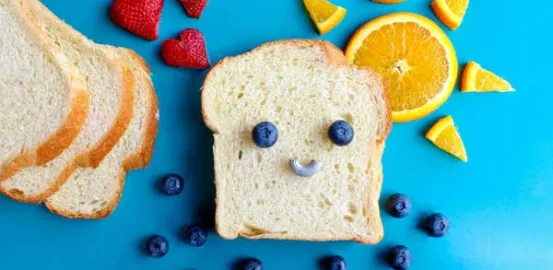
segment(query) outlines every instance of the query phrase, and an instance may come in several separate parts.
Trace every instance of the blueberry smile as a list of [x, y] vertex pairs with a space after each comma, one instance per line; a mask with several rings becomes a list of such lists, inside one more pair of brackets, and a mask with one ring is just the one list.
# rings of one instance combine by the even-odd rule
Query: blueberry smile
[[322, 168], [323, 164], [320, 161], [312, 160], [308, 165], [304, 166], [300, 161], [296, 159], [293, 159], [288, 162], [293, 173], [299, 176], [304, 177], [310, 177], [314, 175], [319, 172]]

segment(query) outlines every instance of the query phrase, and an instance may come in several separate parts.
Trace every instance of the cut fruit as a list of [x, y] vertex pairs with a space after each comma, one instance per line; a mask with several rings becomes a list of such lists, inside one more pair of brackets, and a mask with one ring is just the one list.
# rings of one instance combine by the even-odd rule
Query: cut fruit
[[407, 0], [372, 0], [372, 2], [380, 3], [385, 4], [394, 4], [404, 2]]
[[442, 105], [449, 97], [456, 83], [458, 68], [456, 53], [450, 40], [440, 28], [428, 18], [412, 13], [393, 13], [373, 20], [362, 26], [351, 38], [346, 49], [346, 56], [349, 62], [356, 65], [371, 68], [380, 74], [390, 90], [390, 102], [392, 110], [392, 117], [395, 122], [405, 122], [415, 120], [428, 115]]
[[453, 30], [457, 29], [461, 24], [469, 4], [469, 0], [436, 0], [432, 2], [431, 6], [434, 12], [441, 22], [445, 24], [448, 27]]
[[343, 7], [337, 6], [326, 0], [303, 0], [305, 6], [313, 22], [316, 26], [320, 35], [324, 34], [328, 32], [337, 26], [343, 19], [347, 11]]
[[487, 70], [482, 68], [478, 63], [472, 61], [466, 64], [462, 77], [461, 91], [466, 92], [510, 92], [515, 91], [510, 84], [510, 83], [493, 73]]
[[443, 150], [465, 162], [468, 162], [466, 151], [461, 138], [454, 124], [452, 116], [446, 116], [436, 122], [432, 128], [428, 131], [425, 137], [432, 142], [439, 148]]

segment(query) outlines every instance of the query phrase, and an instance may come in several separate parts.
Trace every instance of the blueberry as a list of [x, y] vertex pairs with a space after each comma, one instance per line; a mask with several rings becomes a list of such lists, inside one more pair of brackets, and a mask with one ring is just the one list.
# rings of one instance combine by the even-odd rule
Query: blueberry
[[277, 142], [278, 136], [278, 131], [277, 127], [273, 124], [269, 122], [262, 122], [255, 126], [252, 132], [252, 136], [254, 143], [258, 146], [262, 148], [268, 148], [272, 146]]
[[153, 257], [162, 257], [166, 255], [169, 249], [169, 244], [168, 240], [164, 237], [160, 235], [155, 235], [148, 239], [148, 240], [146, 244], [148, 252]]
[[404, 270], [409, 268], [411, 261], [411, 257], [409, 249], [405, 246], [401, 245], [397, 245], [390, 250], [389, 256], [389, 263], [392, 268], [396, 270]]
[[168, 174], [163, 178], [162, 189], [165, 194], [172, 196], [177, 195], [181, 193], [183, 189], [184, 183], [183, 179], [180, 175], [174, 174]]
[[207, 230], [203, 227], [198, 225], [194, 225], [194, 226], [189, 227], [187, 231], [187, 238], [190, 244], [194, 246], [201, 246], [205, 244], [207, 240], [208, 236], [208, 234]]
[[261, 261], [255, 258], [249, 258], [251, 259], [246, 259], [243, 264], [243, 270], [263, 270], [263, 265]]
[[393, 217], [402, 218], [408, 215], [411, 209], [411, 203], [409, 199], [406, 195], [400, 194], [399, 193], [391, 196], [389, 198], [387, 202], [387, 207], [389, 212]]
[[334, 122], [330, 127], [328, 133], [329, 137], [332, 141], [335, 144], [339, 146], [345, 146], [352, 142], [354, 136], [354, 132], [353, 128], [348, 122], [341, 120]]
[[345, 270], [347, 269], [347, 265], [346, 262], [344, 258], [340, 256], [332, 256], [330, 259], [330, 270]]
[[425, 226], [430, 236], [436, 237], [440, 237], [444, 236], [447, 232], [449, 227], [449, 220], [443, 215], [439, 213], [435, 213], [427, 217], [425, 222]]

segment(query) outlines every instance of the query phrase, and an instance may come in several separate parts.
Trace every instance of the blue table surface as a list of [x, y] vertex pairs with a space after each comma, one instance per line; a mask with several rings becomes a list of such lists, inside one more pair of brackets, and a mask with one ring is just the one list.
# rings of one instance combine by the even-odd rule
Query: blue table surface
[[[266, 269], [317, 269], [317, 259], [330, 254], [339, 254], [345, 257], [350, 269], [388, 269], [381, 256], [393, 245], [404, 244], [412, 251], [412, 269], [486, 269], [553, 269], [553, 130], [551, 126], [553, 90], [550, 82], [553, 57], [550, 50], [551, 32], [547, 25], [553, 3], [546, 1], [535, 4], [512, 0], [471, 1], [464, 23], [458, 31], [446, 31], [455, 46], [461, 64], [473, 59], [508, 79], [518, 91], [510, 94], [465, 94], [455, 91], [445, 105], [429, 116], [415, 122], [394, 125], [383, 160], [385, 175], [381, 202], [394, 192], [408, 193], [413, 203], [413, 213], [405, 219], [394, 219], [384, 213], [385, 238], [378, 246], [367, 246], [349, 242], [319, 243], [263, 240], [259, 241], [244, 240], [226, 241], [212, 234], [205, 246], [198, 248], [187, 245], [182, 239], [183, 228], [197, 221], [200, 206], [214, 199], [211, 145], [213, 141], [210, 131], [203, 124], [200, 112], [200, 87], [206, 72], [171, 68], [163, 64], [159, 56], [160, 44], [190, 26], [205, 33], [210, 59], [214, 63], [224, 57], [244, 52], [266, 41], [288, 38], [320, 38], [314, 31], [300, 0], [261, 1], [247, 0], [210, 0], [200, 20], [187, 18], [177, 0], [166, 0], [160, 27], [160, 38], [152, 43], [133, 36], [114, 25], [107, 16], [111, 0], [88, 0], [84, 1], [44, 0], [45, 4], [61, 18], [95, 41], [134, 49], [147, 59], [154, 73], [153, 79], [159, 98], [161, 118], [154, 156], [149, 168], [129, 173], [121, 204], [111, 217], [98, 221], [67, 220], [51, 214], [42, 206], [26, 205], [0, 197], [0, 269], [188, 269], [217, 270], [230, 269], [238, 259], [253, 256], [263, 260]], [[396, 5], [379, 5], [366, 0], [333, 0], [349, 10], [343, 22], [323, 38], [343, 48], [349, 37], [357, 27], [377, 16], [397, 11], [410, 11], [425, 15], [437, 21], [429, 7], [429, 0], [412, 0]], [[471, 160], [466, 165], [440, 151], [423, 138], [423, 134], [437, 118], [451, 113], [459, 127]], [[439, 239], [430, 238], [416, 227], [422, 215], [436, 211], [446, 214], [452, 220], [449, 235]], [[153, 259], [143, 253], [143, 242], [151, 234], [164, 234], [171, 243], [170, 253], [162, 259]], [[187, 182], [184, 192], [178, 197], [165, 196], [156, 188], [165, 173], [181, 173]]]

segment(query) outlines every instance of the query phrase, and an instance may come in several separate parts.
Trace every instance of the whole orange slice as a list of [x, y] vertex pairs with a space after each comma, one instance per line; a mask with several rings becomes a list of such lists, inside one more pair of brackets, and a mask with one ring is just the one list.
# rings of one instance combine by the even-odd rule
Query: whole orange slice
[[350, 40], [346, 49], [346, 56], [349, 62], [356, 65], [371, 68], [380, 74], [390, 89], [390, 102], [392, 110], [392, 117], [395, 122], [403, 122], [415, 120], [428, 115], [442, 105], [449, 97], [456, 83], [458, 68], [456, 53], [450, 40], [440, 28], [428, 18], [412, 13], [393, 13], [375, 19], [360, 27]]
[[457, 29], [461, 24], [469, 4], [469, 0], [436, 0], [431, 3], [432, 9], [438, 18], [448, 27], [453, 30]]
[[343, 7], [337, 6], [326, 0], [303, 0], [305, 6], [313, 22], [317, 28], [320, 35], [324, 34], [328, 32], [337, 26], [343, 19], [345, 17], [346, 11]]
[[482, 68], [478, 63], [471, 61], [465, 66], [462, 77], [461, 91], [466, 92], [510, 92], [515, 91], [508, 81], [500, 77], [492, 72]]
[[446, 116], [436, 122], [433, 126], [427, 133], [425, 137], [432, 142], [439, 148], [462, 160], [462, 161], [467, 162], [468, 160], [467, 154], [463, 143], [460, 135], [455, 127], [453, 119], [451, 116]]

